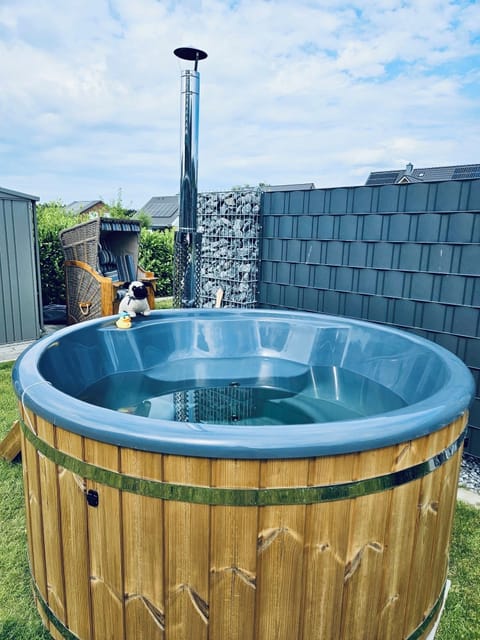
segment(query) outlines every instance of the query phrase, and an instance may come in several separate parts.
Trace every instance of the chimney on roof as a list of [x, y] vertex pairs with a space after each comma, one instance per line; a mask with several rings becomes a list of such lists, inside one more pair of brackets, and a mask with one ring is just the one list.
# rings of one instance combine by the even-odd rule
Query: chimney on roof
[[406, 175], [410, 175], [413, 171], [413, 165], [410, 161], [406, 166], [406, 169], [405, 173]]

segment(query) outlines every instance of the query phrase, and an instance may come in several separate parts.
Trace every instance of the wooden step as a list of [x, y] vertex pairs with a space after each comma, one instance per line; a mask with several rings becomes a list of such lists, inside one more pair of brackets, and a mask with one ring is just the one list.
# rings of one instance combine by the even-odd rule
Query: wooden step
[[0, 442], [0, 458], [11, 462], [21, 453], [20, 421], [16, 420], [4, 438]]

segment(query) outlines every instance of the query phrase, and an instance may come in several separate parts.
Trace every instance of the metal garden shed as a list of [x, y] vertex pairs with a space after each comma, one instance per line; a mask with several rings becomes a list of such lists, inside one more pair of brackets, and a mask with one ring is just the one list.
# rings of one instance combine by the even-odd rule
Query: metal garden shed
[[39, 338], [41, 333], [43, 324], [41, 296], [40, 268], [36, 216], [36, 204], [38, 197], [0, 187], [0, 345], [31, 340]]

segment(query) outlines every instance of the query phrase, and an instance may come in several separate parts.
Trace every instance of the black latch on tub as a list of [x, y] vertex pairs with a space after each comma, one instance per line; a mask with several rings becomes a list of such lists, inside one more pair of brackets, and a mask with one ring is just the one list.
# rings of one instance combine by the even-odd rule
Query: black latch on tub
[[94, 507], [98, 507], [99, 501], [99, 495], [97, 491], [91, 489], [86, 492], [86, 499], [89, 506]]

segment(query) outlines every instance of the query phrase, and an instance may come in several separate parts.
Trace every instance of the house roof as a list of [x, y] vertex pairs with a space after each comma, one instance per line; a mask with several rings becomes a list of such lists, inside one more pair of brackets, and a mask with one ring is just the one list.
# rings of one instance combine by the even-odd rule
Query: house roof
[[25, 199], [38, 201], [40, 197], [24, 193], [15, 191], [8, 189], [0, 187], [0, 198], [3, 199], [16, 198], [21, 199]]
[[365, 184], [368, 186], [375, 186], [392, 184], [444, 181], [480, 178], [480, 164], [458, 165], [439, 167], [414, 168], [410, 162], [405, 169], [401, 169], [373, 172], [371, 172]]
[[175, 195], [173, 196], [159, 196], [153, 197], [139, 210], [150, 216], [152, 228], [167, 227], [172, 226], [178, 217], [179, 213], [179, 195]]
[[315, 183], [299, 183], [297, 184], [275, 185], [268, 185], [262, 186], [262, 190], [266, 192], [281, 191], [289, 191], [304, 190], [308, 190], [315, 189]]
[[99, 204], [104, 205], [103, 200], [94, 200], [92, 201], [74, 201], [69, 204], [65, 207], [67, 213], [74, 215], [79, 215], [88, 211]]

